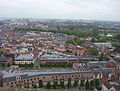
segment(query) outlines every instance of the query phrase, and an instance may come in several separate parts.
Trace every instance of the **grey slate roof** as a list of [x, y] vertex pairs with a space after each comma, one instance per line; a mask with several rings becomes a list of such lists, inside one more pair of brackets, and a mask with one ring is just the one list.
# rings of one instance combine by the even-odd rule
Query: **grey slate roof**
[[79, 60], [79, 58], [75, 57], [68, 57], [57, 55], [46, 55], [48, 54], [41, 56], [41, 59], [39, 60], [47, 60], [45, 61], [50, 60], [63, 60], [67, 61], [72, 60]]
[[23, 60], [28, 61], [32, 61], [34, 58], [32, 53], [30, 54], [20, 54], [17, 58], [16, 56], [15, 61], [25, 61]]
[[0, 62], [7, 62], [8, 58], [4, 56], [0, 56]]
[[90, 71], [91, 70], [87, 71], [76, 71], [62, 72], [28, 72], [18, 73], [4, 72], [5, 71], [1, 72], [5, 75], [3, 75], [3, 80], [4, 82], [8, 82], [16, 80], [16, 76], [21, 76], [22, 79], [33, 77], [38, 76], [47, 76], [54, 75], [52, 76], [57, 75], [61, 75], [74, 74], [74, 75], [77, 74], [86, 74], [95, 73], [104, 72], [102, 73], [107, 72], [108, 72], [108, 73], [115, 70], [114, 68], [103, 68], [99, 69], [95, 69]]

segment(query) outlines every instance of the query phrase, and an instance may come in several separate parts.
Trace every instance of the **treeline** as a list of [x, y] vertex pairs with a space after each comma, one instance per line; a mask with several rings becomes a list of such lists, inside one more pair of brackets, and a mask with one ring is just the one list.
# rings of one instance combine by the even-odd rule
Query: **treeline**
[[83, 37], [94, 36], [98, 36], [99, 35], [99, 31], [98, 30], [88, 31], [72, 30], [50, 30], [36, 29], [22, 28], [16, 28], [13, 30], [17, 31], [15, 30], [22, 31], [37, 31], [46, 32], [59, 33], [65, 34], [72, 35], [79, 37]]
[[[95, 80], [88, 81], [88, 80], [85, 81], [81, 80], [80, 82], [77, 80], [76, 80], [73, 82], [69, 80], [66, 84], [64, 81], [59, 82], [57, 81], [51, 82], [47, 82], [47, 84], [45, 84], [41, 81], [40, 80], [39, 85], [35, 84], [32, 84], [32, 88], [45, 88], [49, 89], [54, 88], [52, 89], [66, 88], [77, 88], [77, 87], [86, 89], [87, 90], [93, 90], [93, 88], [96, 88], [100, 90], [101, 88], [99, 79], [97, 79]], [[30, 86], [28, 85], [26, 85], [25, 88], [30, 88]]]
[[80, 40], [76, 38], [74, 39], [70, 39], [66, 41], [68, 44], [75, 44], [80, 45], [85, 42], [84, 40]]

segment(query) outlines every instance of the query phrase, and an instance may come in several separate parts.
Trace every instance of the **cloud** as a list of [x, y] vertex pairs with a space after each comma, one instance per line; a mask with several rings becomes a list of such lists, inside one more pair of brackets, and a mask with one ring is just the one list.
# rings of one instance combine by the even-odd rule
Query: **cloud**
[[120, 5], [119, 7], [120, 0], [0, 0], [0, 9], [1, 17], [23, 17], [28, 18], [26, 17], [41, 18], [54, 18], [77, 19], [90, 19], [107, 20], [115, 20], [120, 21], [119, 14], [120, 16]]

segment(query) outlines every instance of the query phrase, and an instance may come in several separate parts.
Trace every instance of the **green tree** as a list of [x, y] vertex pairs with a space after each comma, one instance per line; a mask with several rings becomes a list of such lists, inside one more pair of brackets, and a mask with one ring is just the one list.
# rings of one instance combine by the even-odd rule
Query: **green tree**
[[101, 61], [103, 61], [105, 58], [105, 56], [102, 52], [99, 59]]
[[70, 44], [73, 44], [74, 42], [74, 40], [72, 39], [65, 41]]
[[113, 46], [117, 47], [113, 50], [116, 52], [120, 52], [120, 44], [116, 44]]
[[5, 63], [2, 63], [2, 67], [5, 67]]
[[29, 85], [27, 85], [26, 88], [29, 88]]
[[27, 86], [24, 86], [25, 89]]
[[82, 40], [78, 40], [75, 42], [79, 45], [80, 45], [86, 41]]
[[37, 88], [36, 84], [33, 84], [33, 88]]
[[53, 84], [54, 89], [56, 89], [58, 86], [58, 81], [55, 81]]
[[94, 37], [100, 36], [99, 35], [99, 31], [95, 29], [93, 29], [92, 34]]
[[40, 81], [39, 84], [39, 88], [42, 88], [44, 86], [43, 81]]
[[89, 81], [87, 80], [85, 83], [86, 90], [87, 89], [89, 89], [90, 85]]
[[98, 51], [94, 48], [90, 48], [89, 50], [91, 54], [92, 55], [96, 55], [94, 56], [98, 55]]
[[95, 38], [92, 38], [91, 42], [95, 42], [96, 41]]
[[54, 49], [54, 47], [52, 46], [50, 47], [48, 48], [50, 49]]
[[61, 88], [65, 88], [65, 85], [63, 80], [61, 83], [60, 81], [60, 84]]
[[68, 81], [67, 86], [69, 88], [71, 88], [72, 87], [71, 82], [72, 81]]
[[94, 86], [94, 81], [92, 79], [90, 82], [90, 86]]
[[48, 89], [52, 88], [51, 87], [51, 83], [49, 82], [47, 82], [46, 87]]
[[78, 81], [75, 80], [73, 86], [76, 87], [78, 86]]
[[120, 40], [120, 34], [118, 34], [114, 36], [114, 39]]
[[100, 86], [100, 82], [99, 79], [96, 79], [95, 81], [95, 85], [96, 87]]
[[7, 67], [10, 67], [10, 64], [8, 62]]
[[85, 86], [84, 81], [81, 80], [80, 85], [80, 87], [84, 87]]
[[0, 51], [0, 56], [4, 55], [3, 54], [3, 51]]

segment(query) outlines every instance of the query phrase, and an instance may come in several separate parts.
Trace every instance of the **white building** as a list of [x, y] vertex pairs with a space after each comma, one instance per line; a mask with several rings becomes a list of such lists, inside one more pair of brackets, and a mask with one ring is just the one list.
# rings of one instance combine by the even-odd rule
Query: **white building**
[[29, 64], [34, 63], [34, 58], [33, 53], [29, 53], [31, 54], [21, 54], [15, 58], [15, 59], [14, 63], [17, 64]]
[[111, 48], [112, 46], [113, 45], [109, 42], [102, 42], [100, 43], [94, 43], [96, 46], [101, 47], [107, 47]]

